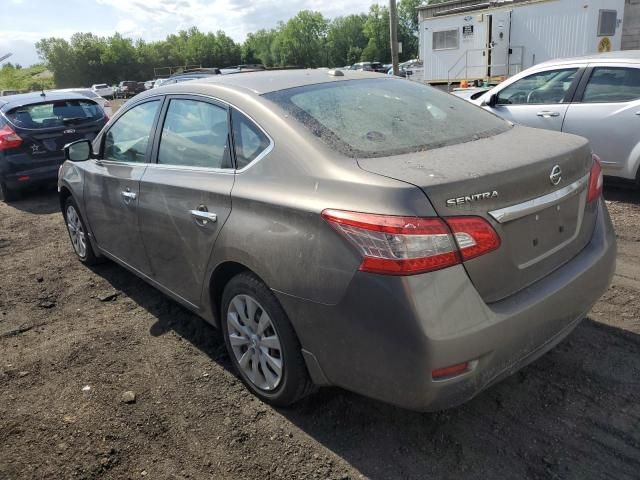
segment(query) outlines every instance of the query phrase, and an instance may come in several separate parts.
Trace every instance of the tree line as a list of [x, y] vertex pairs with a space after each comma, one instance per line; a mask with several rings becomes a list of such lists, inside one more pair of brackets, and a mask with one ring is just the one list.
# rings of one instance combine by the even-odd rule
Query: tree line
[[[236, 42], [222, 31], [205, 33], [194, 27], [168, 36], [164, 40], [151, 42], [129, 39], [117, 33], [109, 37], [100, 37], [90, 33], [76, 33], [68, 40], [61, 38], [45, 38], [36, 43], [37, 52], [47, 68], [53, 72], [55, 85], [59, 87], [88, 86], [95, 83], [114, 83], [124, 80], [146, 80], [154, 77], [154, 68], [184, 65], [198, 65], [221, 68], [241, 64], [261, 63], [268, 67], [294, 66], [299, 67], [331, 67], [348, 65], [361, 61], [390, 62], [389, 14], [387, 6], [372, 5], [367, 13], [357, 14], [328, 19], [318, 12], [303, 10], [285, 22], [280, 22], [274, 29], [262, 29], [249, 34], [243, 43]], [[401, 61], [416, 57], [418, 52], [418, 22], [416, 8], [422, 0], [399, 0], [398, 5], [398, 39], [402, 44]]]

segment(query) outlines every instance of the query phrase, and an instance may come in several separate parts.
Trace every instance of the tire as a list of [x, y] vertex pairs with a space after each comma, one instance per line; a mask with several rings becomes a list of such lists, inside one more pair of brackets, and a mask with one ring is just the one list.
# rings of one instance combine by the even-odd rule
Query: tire
[[[252, 393], [265, 402], [276, 406], [285, 407], [294, 403], [313, 391], [314, 386], [309, 377], [297, 337], [281, 305], [268, 287], [252, 273], [241, 273], [232, 278], [226, 286], [222, 295], [221, 325], [228, 353], [233, 365], [243, 382]], [[280, 371], [275, 367], [278, 363], [282, 366]]]
[[65, 203], [63, 214], [69, 235], [74, 251], [81, 262], [87, 265], [94, 265], [100, 263], [102, 259], [96, 256], [91, 243], [88, 238], [86, 225], [80, 214], [78, 207], [72, 197], [68, 197]]
[[16, 190], [8, 188], [4, 182], [0, 181], [0, 199], [6, 203], [14, 201], [19, 198], [19, 194]]

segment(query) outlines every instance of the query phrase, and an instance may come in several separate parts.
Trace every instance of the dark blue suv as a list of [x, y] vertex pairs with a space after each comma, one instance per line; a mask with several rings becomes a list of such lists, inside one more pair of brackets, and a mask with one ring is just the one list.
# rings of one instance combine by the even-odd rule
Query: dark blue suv
[[32, 93], [0, 97], [0, 200], [10, 201], [16, 198], [20, 190], [27, 186], [42, 183], [56, 184], [58, 167], [65, 161], [63, 149], [65, 144], [81, 139], [93, 140], [108, 120], [101, 106], [89, 98], [70, 92], [53, 92], [43, 93]]

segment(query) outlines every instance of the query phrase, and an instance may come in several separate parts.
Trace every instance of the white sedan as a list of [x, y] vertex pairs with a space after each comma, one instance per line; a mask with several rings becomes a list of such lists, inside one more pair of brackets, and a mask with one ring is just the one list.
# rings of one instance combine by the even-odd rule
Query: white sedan
[[640, 187], [640, 51], [620, 51], [581, 57], [548, 61], [530, 68], [506, 80], [472, 102], [510, 121], [528, 126], [565, 132], [589, 138], [594, 153], [600, 156], [604, 175], [633, 181]]
[[113, 98], [114, 92], [113, 88], [108, 85], [103, 83], [104, 84], [96, 84], [92, 85], [91, 90], [97, 94], [98, 95], [105, 98]]

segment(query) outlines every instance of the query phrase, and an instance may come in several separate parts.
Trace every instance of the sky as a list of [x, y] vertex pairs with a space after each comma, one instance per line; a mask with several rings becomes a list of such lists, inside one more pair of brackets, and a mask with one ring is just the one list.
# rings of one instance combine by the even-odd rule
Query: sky
[[243, 41], [248, 33], [263, 28], [271, 28], [293, 16], [300, 10], [307, 9], [319, 11], [327, 18], [367, 11], [370, 5], [378, 2], [374, 0], [61, 0], [3, 0], [0, 34], [0, 56], [9, 52], [14, 53], [9, 61], [26, 66], [40, 62], [34, 45], [40, 38], [59, 37], [68, 39], [76, 32], [90, 32], [102, 36], [109, 36], [117, 32], [134, 39], [141, 38], [148, 41], [164, 39], [167, 35], [194, 26], [205, 32], [222, 30], [237, 42]]

